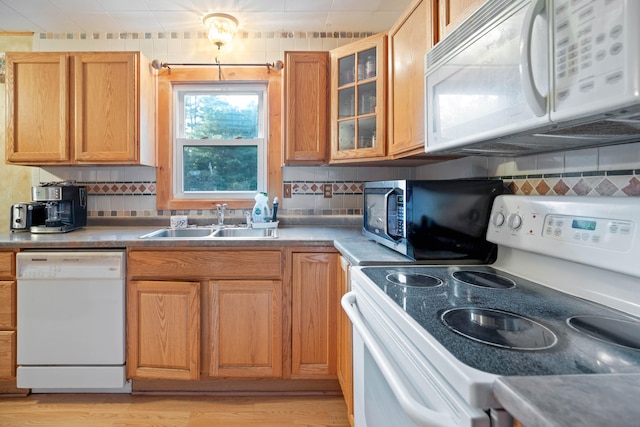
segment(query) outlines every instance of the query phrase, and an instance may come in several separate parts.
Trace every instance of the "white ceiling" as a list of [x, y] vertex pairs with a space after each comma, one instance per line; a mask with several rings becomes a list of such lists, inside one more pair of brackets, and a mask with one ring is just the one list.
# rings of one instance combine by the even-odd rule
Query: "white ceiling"
[[11, 32], [32, 31], [37, 33], [122, 32], [192, 32], [204, 31], [200, 18], [207, 13], [220, 12], [232, 14], [240, 21], [240, 31], [253, 32], [275, 31], [332, 32], [340, 31], [363, 32], [380, 32], [388, 29], [412, 0], [114, 0], [0, 0], [0, 31]]

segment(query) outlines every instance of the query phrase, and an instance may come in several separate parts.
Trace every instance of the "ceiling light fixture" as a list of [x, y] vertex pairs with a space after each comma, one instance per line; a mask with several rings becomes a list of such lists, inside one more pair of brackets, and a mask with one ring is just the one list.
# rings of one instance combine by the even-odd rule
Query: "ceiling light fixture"
[[220, 49], [231, 41], [239, 23], [237, 19], [230, 15], [222, 13], [211, 13], [206, 15], [201, 19], [207, 30], [209, 39]]

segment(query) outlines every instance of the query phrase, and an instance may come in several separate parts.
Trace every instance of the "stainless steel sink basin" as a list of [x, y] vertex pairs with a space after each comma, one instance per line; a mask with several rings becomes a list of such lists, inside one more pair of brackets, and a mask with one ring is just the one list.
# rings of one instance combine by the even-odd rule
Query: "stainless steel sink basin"
[[278, 238], [277, 228], [223, 228], [215, 231], [212, 236], [214, 238], [239, 239], [251, 239]]
[[216, 229], [217, 228], [200, 227], [198, 228], [190, 228], [174, 229], [166, 228], [157, 230], [138, 237], [142, 239], [218, 239], [241, 240], [273, 239], [278, 237], [277, 228], [265, 228], [259, 229], [235, 227]]
[[172, 238], [200, 238], [209, 237], [213, 234], [213, 229], [209, 228], [190, 228], [172, 229], [168, 228], [166, 229], [162, 229], [140, 236], [141, 239], [149, 239]]

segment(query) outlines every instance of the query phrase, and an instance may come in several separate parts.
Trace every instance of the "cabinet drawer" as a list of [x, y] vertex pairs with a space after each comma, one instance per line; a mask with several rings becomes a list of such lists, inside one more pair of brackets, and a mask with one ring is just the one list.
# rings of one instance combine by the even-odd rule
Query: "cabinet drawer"
[[15, 328], [16, 320], [16, 314], [15, 310], [16, 304], [16, 286], [14, 281], [0, 281], [0, 329], [11, 329]]
[[15, 278], [15, 254], [12, 252], [0, 252], [0, 278]]
[[15, 378], [16, 362], [15, 352], [16, 336], [16, 331], [0, 331], [0, 379], [11, 379]]
[[218, 278], [280, 278], [282, 274], [282, 256], [280, 251], [266, 250], [210, 251], [197, 250], [171, 251], [142, 251], [130, 251], [128, 258], [128, 264], [127, 268], [129, 277], [159, 277], [166, 279], [174, 277], [183, 278], [213, 277]]

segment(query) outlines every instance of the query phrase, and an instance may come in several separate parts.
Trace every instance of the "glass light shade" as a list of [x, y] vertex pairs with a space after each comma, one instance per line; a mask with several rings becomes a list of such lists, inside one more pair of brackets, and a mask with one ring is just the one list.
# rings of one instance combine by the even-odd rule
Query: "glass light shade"
[[202, 20], [208, 31], [208, 37], [219, 49], [230, 42], [233, 37], [238, 26], [238, 20], [231, 15], [219, 13], [211, 13], [203, 17]]

